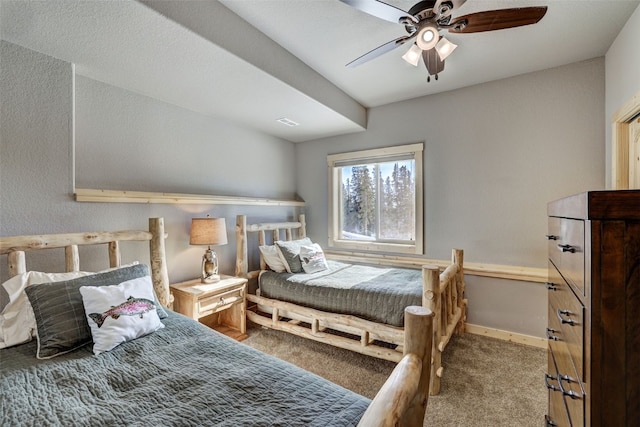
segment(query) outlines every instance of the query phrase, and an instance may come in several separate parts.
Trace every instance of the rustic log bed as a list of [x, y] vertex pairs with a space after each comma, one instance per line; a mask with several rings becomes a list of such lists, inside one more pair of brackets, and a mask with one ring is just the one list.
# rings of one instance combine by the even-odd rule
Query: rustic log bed
[[[352, 315], [324, 311], [288, 302], [261, 296], [259, 287], [256, 294], [248, 294], [247, 299], [254, 304], [246, 314], [250, 321], [268, 328], [280, 330], [310, 339], [378, 358], [399, 362], [403, 356], [403, 344], [406, 334], [405, 328], [371, 321]], [[464, 332], [467, 301], [464, 297], [463, 251], [455, 248], [452, 252], [452, 263], [441, 272], [437, 266], [427, 265], [422, 266], [422, 306], [435, 313], [431, 372], [430, 395], [437, 395], [440, 391], [440, 383], [443, 373], [442, 354], [453, 334]], [[296, 222], [247, 224], [246, 216], [238, 214], [236, 224], [237, 255], [236, 262], [236, 275], [250, 279], [258, 278], [268, 267], [260, 252], [260, 270], [249, 271], [248, 251], [249, 233], [257, 233], [257, 246], [263, 246], [279, 240], [291, 240], [306, 237], [305, 215], [301, 214]]]
[[[189, 422], [202, 425], [223, 421], [230, 423], [262, 423], [275, 421], [290, 405], [297, 411], [315, 410], [325, 404], [309, 402], [309, 398], [320, 399], [306, 394], [295, 384], [303, 380], [316, 391], [325, 390], [335, 404], [346, 403], [338, 421], [326, 421], [326, 417], [334, 417], [336, 411], [330, 407], [309, 425], [354, 425], [345, 415], [360, 418], [358, 426], [422, 426], [427, 403], [433, 333], [433, 313], [424, 307], [412, 306], [405, 309], [404, 356], [371, 403], [365, 398], [258, 351], [239, 344], [196, 322], [169, 311], [165, 329], [123, 344], [104, 354], [106, 359], [125, 358], [127, 363], [102, 363], [103, 355], [95, 356], [85, 346], [41, 364], [33, 357], [34, 341], [0, 350], [4, 362], [0, 366], [0, 405], [7, 410], [0, 419], [14, 425], [38, 425], [41, 421], [65, 423], [77, 421], [74, 414], [86, 413], [82, 418], [88, 423], [135, 423], [142, 419], [151, 424], [182, 423], [187, 415]], [[121, 266], [120, 241], [149, 241], [152, 283], [159, 302], [167, 308], [171, 307], [164, 241], [164, 223], [162, 218], [150, 218], [148, 231], [93, 232], [6, 237], [0, 237], [0, 255], [7, 255], [8, 270], [10, 278], [27, 273], [25, 252], [44, 249], [64, 248], [66, 272], [80, 271], [79, 247], [85, 245], [107, 245], [110, 267]], [[82, 371], [93, 372], [93, 376], [112, 375], [118, 378], [128, 375], [129, 370], [134, 370], [139, 382], [143, 372], [149, 371], [150, 377], [133, 388], [128, 384], [106, 381], [104, 393], [125, 397], [104, 400], [101, 393], [95, 393], [86, 408], [78, 403], [90, 398], [80, 396], [84, 381], [92, 380], [74, 374]], [[281, 383], [288, 376], [292, 385], [288, 388], [269, 391], [261, 389], [272, 383]], [[235, 372], [243, 376], [232, 382], [215, 377], [218, 371]], [[260, 393], [261, 405], [251, 405], [254, 393]], [[40, 376], [52, 376], [63, 382], [38, 380]], [[224, 370], [213, 366], [219, 358], [226, 364]], [[172, 327], [176, 332], [177, 346], [171, 345]], [[71, 412], [68, 406], [69, 398], [76, 402]], [[77, 389], [78, 399], [67, 394]], [[244, 388], [244, 384], [252, 381], [254, 385]], [[237, 404], [232, 411], [229, 406], [237, 400]], [[153, 361], [149, 363], [145, 357], [155, 357]], [[162, 366], [168, 361], [174, 361], [170, 366]], [[270, 395], [274, 406], [267, 404]], [[191, 353], [198, 353], [192, 362]], [[186, 386], [191, 377], [194, 384]], [[20, 379], [27, 383], [15, 385]], [[286, 393], [287, 400], [278, 394]], [[287, 420], [297, 419], [288, 415]]]

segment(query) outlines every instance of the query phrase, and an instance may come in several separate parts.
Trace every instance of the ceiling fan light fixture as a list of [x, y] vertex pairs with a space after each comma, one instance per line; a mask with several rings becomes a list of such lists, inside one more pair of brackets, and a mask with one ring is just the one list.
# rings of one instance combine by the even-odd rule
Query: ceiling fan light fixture
[[422, 49], [414, 43], [411, 47], [402, 57], [406, 62], [414, 66], [417, 66], [422, 54]]
[[438, 29], [436, 25], [432, 23], [427, 23], [426, 25], [422, 26], [418, 32], [416, 42], [420, 49], [425, 50], [429, 50], [435, 47], [438, 42], [439, 38]]
[[439, 55], [441, 60], [444, 61], [457, 47], [457, 45], [451, 42], [443, 36], [436, 45], [436, 50]]

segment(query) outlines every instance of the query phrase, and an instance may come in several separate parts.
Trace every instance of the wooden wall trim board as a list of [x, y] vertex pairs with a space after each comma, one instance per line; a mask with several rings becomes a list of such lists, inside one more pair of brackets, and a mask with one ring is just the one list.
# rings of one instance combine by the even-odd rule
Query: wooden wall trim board
[[200, 204], [233, 205], [276, 206], [288, 206], [305, 207], [305, 202], [301, 200], [294, 200], [232, 196], [202, 195], [174, 193], [148, 192], [92, 189], [76, 189], [74, 196], [77, 202], [125, 203], [141, 203], [150, 204], [154, 203], [175, 204]]
[[467, 323], [465, 325], [465, 332], [477, 335], [480, 335], [502, 340], [540, 348], [546, 349], [548, 340], [545, 338], [538, 337], [506, 331]]
[[[450, 264], [450, 261], [428, 259], [415, 257], [374, 254], [368, 253], [329, 251], [325, 251], [328, 258], [336, 261], [349, 262], [357, 262], [378, 265], [413, 268], [420, 268], [426, 264], [436, 265], [443, 268]], [[464, 274], [469, 275], [506, 279], [538, 283], [547, 283], [547, 268], [536, 268], [477, 263], [465, 262], [464, 267]]]

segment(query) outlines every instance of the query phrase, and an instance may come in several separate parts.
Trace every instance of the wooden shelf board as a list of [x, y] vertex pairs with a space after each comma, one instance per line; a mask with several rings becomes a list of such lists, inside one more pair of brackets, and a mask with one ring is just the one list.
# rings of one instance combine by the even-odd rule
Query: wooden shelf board
[[301, 200], [294, 200], [232, 196], [202, 195], [175, 193], [145, 192], [133, 191], [108, 190], [87, 189], [76, 189], [74, 195], [75, 201], [80, 202], [119, 203], [135, 203], [150, 204], [154, 203], [169, 204], [202, 204], [235, 205], [278, 206], [296, 206], [300, 207], [305, 206], [305, 202]]

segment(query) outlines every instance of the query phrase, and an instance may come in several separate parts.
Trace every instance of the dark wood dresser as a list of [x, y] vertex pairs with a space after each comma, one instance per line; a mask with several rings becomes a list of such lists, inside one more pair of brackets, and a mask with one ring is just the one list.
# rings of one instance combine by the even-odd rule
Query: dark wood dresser
[[586, 192], [548, 203], [548, 311], [548, 371], [545, 378], [549, 399], [546, 421], [548, 426], [640, 426], [640, 190]]

